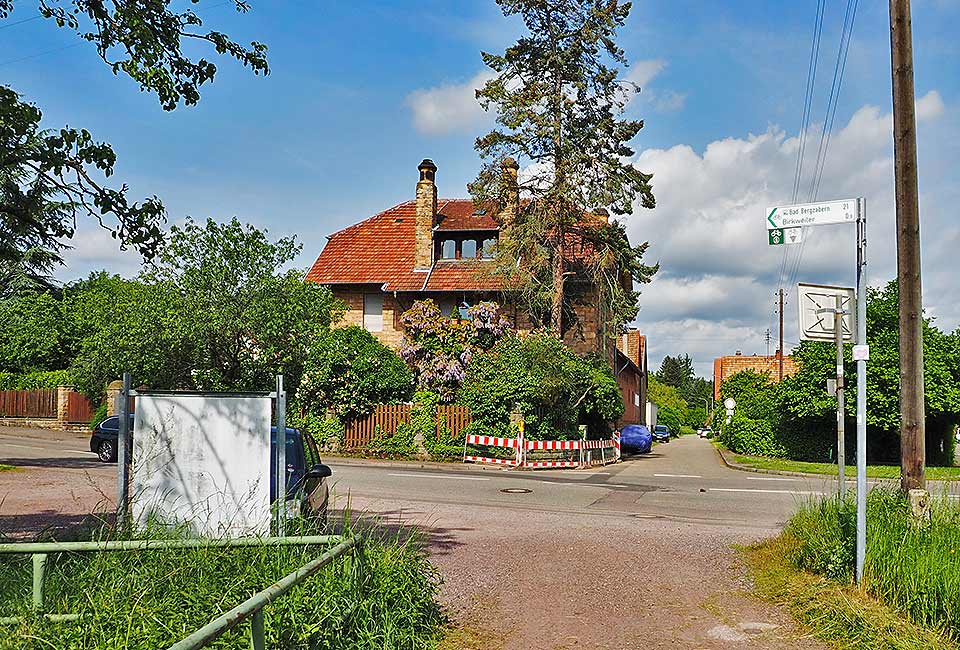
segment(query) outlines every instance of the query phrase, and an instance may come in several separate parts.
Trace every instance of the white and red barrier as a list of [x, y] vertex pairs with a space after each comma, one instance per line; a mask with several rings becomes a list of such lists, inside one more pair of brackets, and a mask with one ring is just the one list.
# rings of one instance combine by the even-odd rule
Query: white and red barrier
[[[478, 435], [467, 435], [464, 447], [464, 462], [495, 464], [519, 468], [538, 469], [577, 468], [620, 461], [620, 432], [615, 432], [612, 438], [607, 440], [525, 440], [524, 435], [524, 427], [521, 421], [517, 438], [507, 438]], [[467, 445], [516, 449], [515, 458], [500, 458], [489, 456], [468, 455]], [[531, 460], [527, 458], [528, 453], [538, 451], [579, 451], [579, 460]], [[594, 451], [599, 451], [599, 458], [595, 458]]]
[[[484, 463], [511, 466], [521, 466], [523, 459], [523, 439], [521, 430], [518, 438], [507, 438], [479, 435], [467, 435], [464, 448], [464, 462]], [[467, 455], [466, 445], [511, 448], [516, 450], [514, 458], [503, 458]]]

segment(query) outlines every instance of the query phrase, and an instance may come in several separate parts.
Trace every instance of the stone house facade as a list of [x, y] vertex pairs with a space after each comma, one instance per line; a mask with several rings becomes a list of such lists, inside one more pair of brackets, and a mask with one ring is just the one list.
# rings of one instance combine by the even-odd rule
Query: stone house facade
[[[400, 348], [403, 335], [399, 317], [417, 301], [432, 298], [446, 315], [484, 300], [497, 301], [520, 332], [529, 332], [533, 326], [527, 313], [504, 298], [501, 280], [492, 272], [495, 249], [503, 228], [507, 227], [519, 208], [517, 196], [501, 210], [478, 208], [470, 198], [438, 199], [435, 164], [427, 158], [418, 165], [419, 176], [414, 199], [401, 203], [326, 237], [327, 242], [305, 279], [325, 285], [347, 306], [341, 324], [362, 326], [388, 346]], [[577, 353], [602, 353], [617, 372], [626, 403], [633, 405], [641, 394], [639, 413], [644, 411], [646, 379], [645, 347], [636, 342], [639, 332], [632, 334], [632, 347], [603, 335], [596, 289], [588, 285], [571, 283], [571, 289], [581, 292], [583, 304], [576, 309], [577, 326], [566, 333], [563, 341]], [[516, 182], [517, 164], [509, 159], [502, 169], [508, 181]]]
[[[779, 381], [780, 351], [773, 355], [756, 355], [744, 356], [739, 351], [734, 355], [724, 356], [714, 359], [714, 400], [719, 399], [720, 388], [724, 380], [739, 372], [750, 370], [762, 374], [767, 373], [775, 383]], [[783, 359], [783, 374], [785, 378], [796, 374], [798, 367], [792, 356], [787, 355]]]

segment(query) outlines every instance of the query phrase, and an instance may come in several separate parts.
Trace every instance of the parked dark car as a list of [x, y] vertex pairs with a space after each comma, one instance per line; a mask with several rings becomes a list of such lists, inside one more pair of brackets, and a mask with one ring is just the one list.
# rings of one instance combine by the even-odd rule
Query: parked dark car
[[652, 436], [655, 441], [665, 442], [669, 442], [671, 438], [671, 433], [669, 429], [666, 425], [657, 424], [653, 427]]
[[[304, 435], [296, 429], [286, 428], [287, 492], [287, 514], [291, 517], [300, 516], [325, 516], [329, 495], [329, 491], [326, 479], [331, 476], [332, 472], [330, 467], [322, 463], [318, 448], [312, 436], [308, 434]], [[271, 427], [271, 504], [275, 501], [274, 467], [276, 460], [276, 427]]]
[[[332, 474], [331, 469], [322, 463], [317, 445], [310, 434], [304, 436], [297, 429], [286, 428], [287, 462], [287, 512], [289, 516], [324, 514], [327, 506], [329, 492], [326, 479]], [[94, 427], [89, 447], [103, 463], [117, 462], [117, 454], [119, 430], [119, 416], [110, 416]], [[274, 478], [275, 474], [274, 470], [276, 459], [276, 427], [271, 427], [271, 504], [275, 499]], [[133, 415], [130, 414], [130, 431], [133, 432]]]
[[[107, 418], [94, 427], [90, 441], [90, 450], [98, 455], [99, 460], [106, 463], [116, 462], [118, 446], [117, 443], [119, 432], [119, 416], [115, 415]], [[133, 426], [134, 418], [132, 413], [129, 417], [130, 425], [130, 431], [133, 431]]]
[[644, 425], [627, 425], [622, 428], [620, 437], [621, 449], [621, 453], [632, 454], [650, 453], [652, 446], [652, 436], [650, 430]]

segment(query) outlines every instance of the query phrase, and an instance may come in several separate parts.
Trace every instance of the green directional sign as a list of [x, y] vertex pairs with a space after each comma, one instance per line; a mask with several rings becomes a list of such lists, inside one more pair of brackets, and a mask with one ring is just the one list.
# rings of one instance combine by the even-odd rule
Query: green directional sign
[[768, 232], [768, 241], [769, 245], [780, 245], [784, 244], [784, 238], [782, 229], [769, 229]]

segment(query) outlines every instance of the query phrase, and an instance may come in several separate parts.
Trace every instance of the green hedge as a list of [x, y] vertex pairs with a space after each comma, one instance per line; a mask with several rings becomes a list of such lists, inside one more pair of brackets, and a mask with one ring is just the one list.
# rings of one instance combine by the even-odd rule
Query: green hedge
[[0, 372], [0, 390], [33, 390], [54, 389], [60, 386], [73, 385], [69, 370], [55, 370], [53, 371], [35, 371], [23, 373]]

